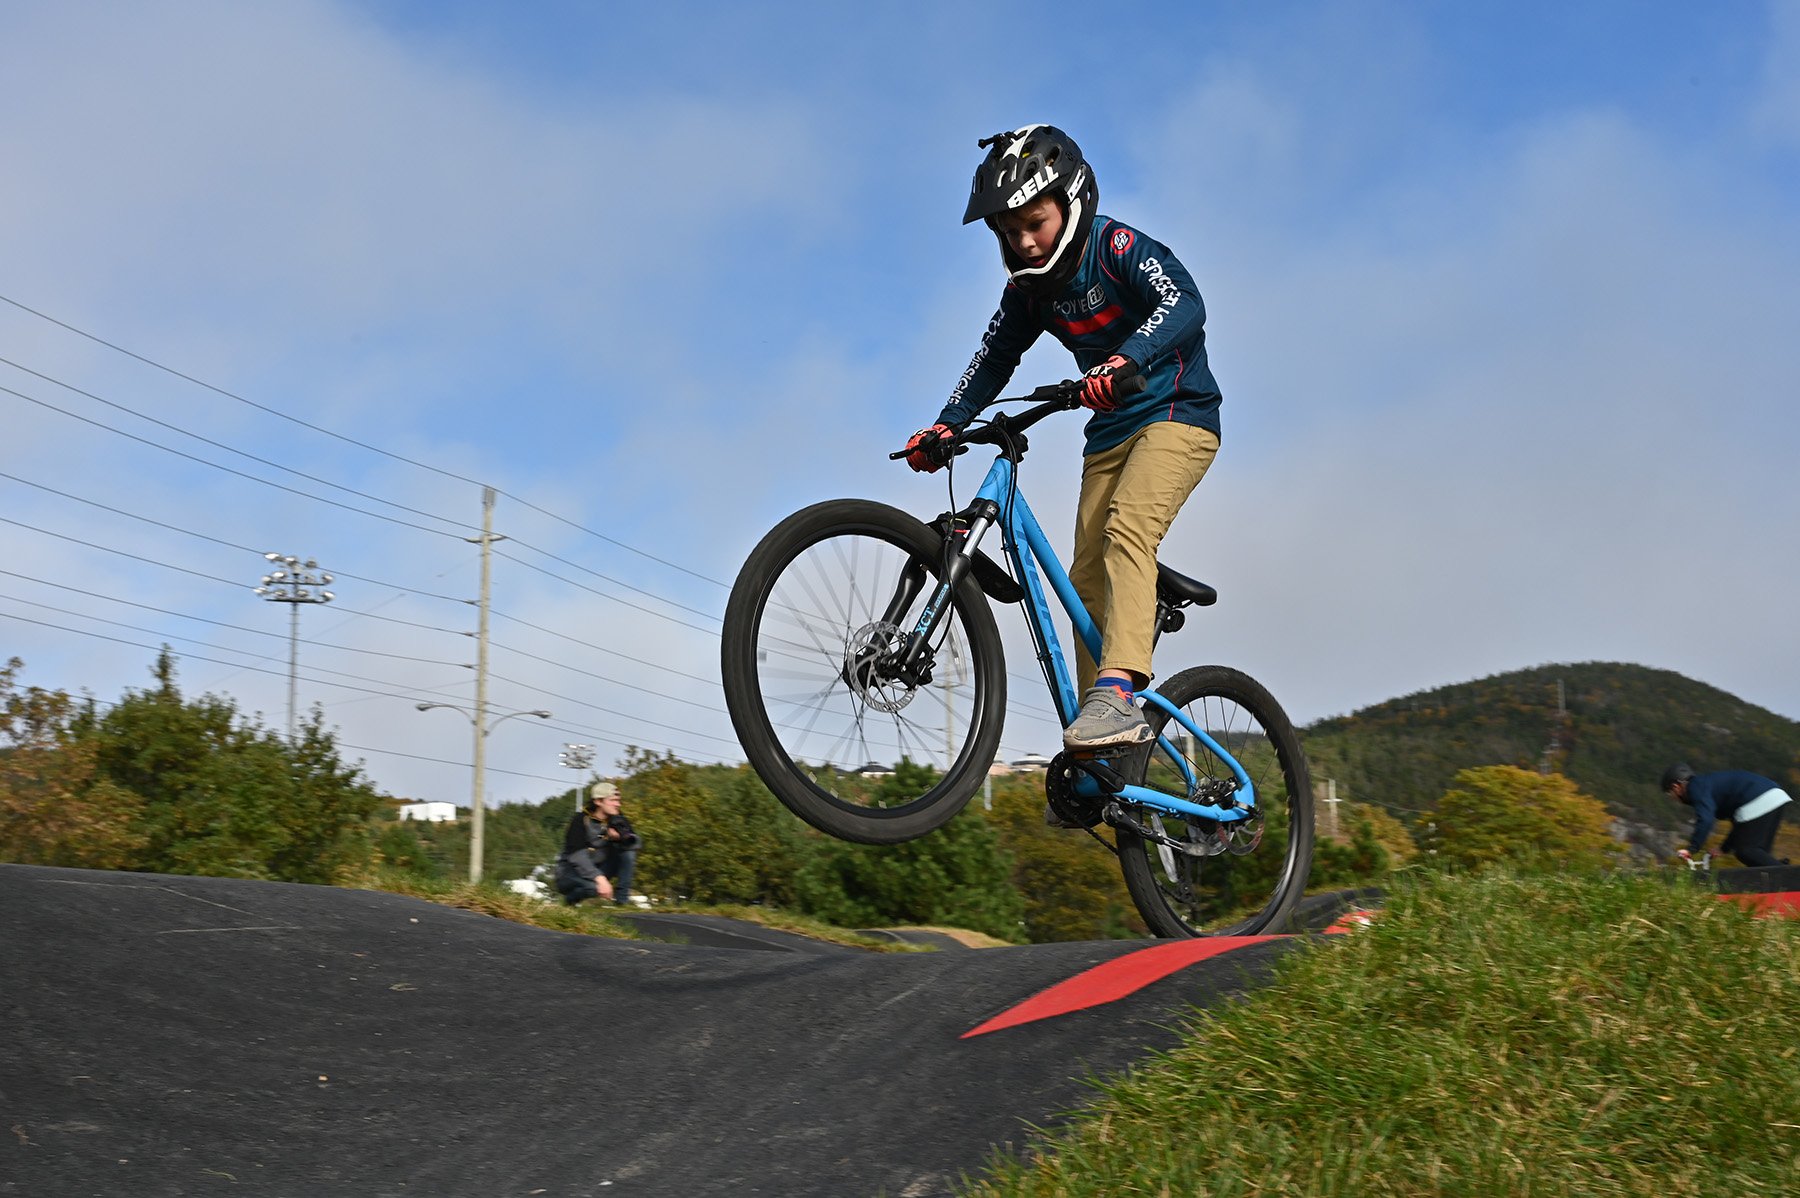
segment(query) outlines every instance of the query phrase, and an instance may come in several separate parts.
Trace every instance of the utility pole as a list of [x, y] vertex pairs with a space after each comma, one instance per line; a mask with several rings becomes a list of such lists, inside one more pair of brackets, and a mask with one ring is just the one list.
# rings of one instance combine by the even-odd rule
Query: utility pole
[[267, 561], [280, 567], [265, 575], [254, 593], [269, 601], [290, 604], [290, 657], [287, 732], [289, 743], [294, 742], [296, 733], [297, 674], [297, 652], [300, 604], [326, 604], [336, 597], [322, 588], [332, 583], [334, 577], [327, 573], [314, 573], [319, 569], [315, 560], [307, 559], [302, 563], [297, 557], [270, 552], [263, 555]]
[[480, 589], [478, 604], [478, 654], [474, 719], [475, 730], [471, 833], [471, 882], [479, 882], [482, 868], [484, 825], [485, 751], [487, 721], [488, 628], [491, 581], [491, 543], [498, 538], [491, 532], [496, 490], [489, 485], [483, 489], [483, 530], [478, 542], [481, 546]]
[[1337, 812], [1340, 801], [1337, 795], [1335, 778], [1314, 781], [1313, 785], [1315, 802], [1327, 804], [1327, 827], [1323, 833], [1329, 838], [1337, 839], [1339, 824]]
[[1556, 771], [1572, 739], [1569, 735], [1570, 718], [1566, 705], [1566, 693], [1564, 681], [1560, 676], [1557, 680], [1557, 710], [1552, 726], [1549, 742], [1540, 756], [1539, 773], [1547, 775]]

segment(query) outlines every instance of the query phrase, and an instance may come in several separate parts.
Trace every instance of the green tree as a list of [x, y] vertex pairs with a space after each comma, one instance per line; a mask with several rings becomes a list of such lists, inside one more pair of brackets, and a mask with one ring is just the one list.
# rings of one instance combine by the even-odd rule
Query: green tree
[[291, 745], [255, 722], [240, 717], [231, 701], [213, 696], [185, 700], [176, 684], [174, 658], [164, 649], [152, 670], [157, 686], [142, 692], [129, 691], [115, 707], [91, 722], [100, 775], [142, 803], [137, 825], [146, 840], [137, 867], [160, 872], [326, 882], [365, 869], [372, 858], [369, 820], [382, 801], [353, 768], [344, 767], [316, 710], [299, 740]]
[[[855, 927], [915, 924], [963, 927], [1012, 941], [1022, 940], [1023, 901], [1012, 886], [1010, 855], [1002, 848], [994, 828], [976, 807], [964, 811], [937, 832], [899, 845], [878, 846], [847, 843], [817, 838], [795, 881], [802, 910], [840, 926]], [[928, 768], [904, 760], [877, 790], [877, 799], [896, 803], [929, 787], [937, 776]]]
[[298, 739], [291, 743], [275, 741], [284, 754], [286, 786], [281, 793], [276, 820], [282, 830], [281, 842], [266, 860], [273, 877], [294, 882], [325, 883], [345, 878], [367, 868], [372, 859], [371, 821], [382, 805], [381, 795], [367, 782], [360, 767], [347, 765], [339, 755], [334, 737], [323, 726], [323, 712], [316, 706], [298, 729]]
[[135, 824], [141, 805], [135, 796], [97, 775], [95, 741], [82, 733], [76, 706], [65, 692], [17, 687], [16, 677], [25, 663], [14, 657], [0, 671], [0, 858], [23, 863], [95, 868], [128, 868], [143, 849], [144, 837]]
[[621, 788], [624, 812], [645, 840], [638, 862], [636, 888], [649, 895], [714, 903], [791, 902], [794, 876], [803, 839], [800, 823], [780, 807], [747, 767], [694, 767], [669, 754], [655, 754], [632, 746], [626, 752]]
[[430, 852], [428, 846], [417, 833], [412, 821], [393, 820], [381, 823], [374, 837], [375, 860], [378, 864], [405, 871], [424, 879], [436, 880], [445, 877], [448, 871], [440, 860]]
[[1503, 861], [1525, 868], [1558, 869], [1599, 869], [1617, 862], [1623, 850], [1608, 832], [1610, 818], [1600, 802], [1581, 793], [1572, 781], [1557, 774], [1542, 774], [1512, 766], [1499, 765], [1466, 769], [1456, 774], [1451, 787], [1422, 819], [1428, 832], [1423, 841], [1441, 863], [1473, 867]]
[[756, 901], [789, 906], [796, 901], [795, 876], [811, 845], [821, 837], [786, 809], [748, 766], [696, 766], [692, 772], [696, 782], [712, 796], [714, 807], [724, 820], [721, 830], [746, 858], [752, 872]]
[[1313, 889], [1329, 889], [1374, 884], [1392, 869], [1393, 857], [1377, 836], [1373, 821], [1366, 819], [1355, 820], [1347, 817], [1349, 839], [1315, 838], [1314, 857], [1308, 883]]
[[1352, 802], [1343, 802], [1340, 817], [1343, 833], [1335, 839], [1321, 835], [1316, 837], [1312, 870], [1309, 876], [1309, 888], [1318, 890], [1379, 884], [1394, 867], [1412, 858], [1417, 851], [1413, 838], [1399, 822], [1381, 808]]
[[1045, 796], [1042, 776], [1018, 775], [993, 779], [992, 809], [987, 815], [1012, 863], [1013, 888], [1023, 901], [1022, 919], [1026, 938], [1032, 943], [1137, 937], [1148, 932], [1130, 899], [1115, 856], [1083, 832], [1051, 828], [1044, 821]]

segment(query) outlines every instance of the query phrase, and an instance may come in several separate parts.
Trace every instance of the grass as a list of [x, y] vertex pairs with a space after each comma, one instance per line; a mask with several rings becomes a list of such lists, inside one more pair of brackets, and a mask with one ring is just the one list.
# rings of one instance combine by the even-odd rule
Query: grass
[[637, 932], [624, 923], [611, 917], [611, 907], [585, 905], [574, 907], [529, 898], [497, 884], [425, 879], [405, 870], [378, 869], [358, 887], [403, 895], [472, 911], [513, 922], [548, 929], [617, 939], [639, 939]]
[[1663, 879], [1487, 876], [1402, 881], [1373, 927], [1285, 960], [1274, 985], [1221, 1011], [1197, 1013], [1188, 1044], [1102, 1088], [1096, 1103], [1025, 1159], [1000, 1159], [962, 1191], [968, 1196], [1235, 1198], [1252, 1196], [1727, 1195], [1794, 1193], [1800, 1172], [1800, 921], [1753, 918], [1701, 889]]
[[[471, 884], [465, 881], [429, 880], [404, 870], [379, 869], [362, 883], [364, 888], [396, 893], [473, 911], [522, 924], [554, 930], [621, 939], [644, 939], [627, 921], [613, 917], [614, 908], [590, 903], [575, 907], [533, 899], [494, 883]], [[668, 904], [655, 907], [656, 913], [710, 915], [740, 920], [814, 939], [879, 952], [914, 952], [934, 950], [843, 929], [803, 915], [765, 907]]]

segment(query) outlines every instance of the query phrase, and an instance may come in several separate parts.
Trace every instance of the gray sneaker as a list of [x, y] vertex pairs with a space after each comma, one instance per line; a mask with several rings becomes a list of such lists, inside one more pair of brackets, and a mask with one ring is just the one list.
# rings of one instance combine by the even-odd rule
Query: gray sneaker
[[1141, 744], [1152, 739], [1153, 733], [1138, 708], [1125, 698], [1119, 688], [1108, 686], [1096, 686], [1085, 691], [1077, 718], [1064, 730], [1063, 742], [1065, 748], [1074, 751], [1100, 749]]

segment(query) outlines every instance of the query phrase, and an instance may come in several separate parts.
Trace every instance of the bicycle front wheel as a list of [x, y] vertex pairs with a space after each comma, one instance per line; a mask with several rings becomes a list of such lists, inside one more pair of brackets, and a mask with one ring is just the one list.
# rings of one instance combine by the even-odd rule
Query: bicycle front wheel
[[[1238, 761], [1253, 782], [1257, 815], [1237, 824], [1179, 817], [1134, 807], [1132, 814], [1144, 828], [1167, 839], [1150, 838], [1122, 825], [1117, 830], [1117, 845], [1128, 892], [1153, 933], [1166, 937], [1242, 935], [1281, 930], [1304, 891], [1312, 860], [1314, 828], [1310, 774], [1299, 739], [1286, 715], [1266, 689], [1239, 671], [1215, 665], [1182, 670], [1157, 690]], [[1160, 738], [1148, 756], [1140, 784], [1212, 806], [1212, 788], [1228, 791], [1236, 776], [1222, 758], [1159, 707], [1146, 705], [1145, 716]]]
[[777, 798], [809, 824], [841, 839], [885, 845], [918, 838], [949, 821], [978, 789], [997, 752], [1005, 705], [1005, 673], [1000, 639], [988, 601], [971, 575], [958, 584], [918, 659], [905, 663], [901, 652], [939, 586], [944, 560], [944, 538], [904, 511], [870, 501], [841, 500], [815, 504], [780, 523], [754, 550], [739, 573], [728, 603], [723, 631], [722, 672], [728, 710], [748, 761]]

